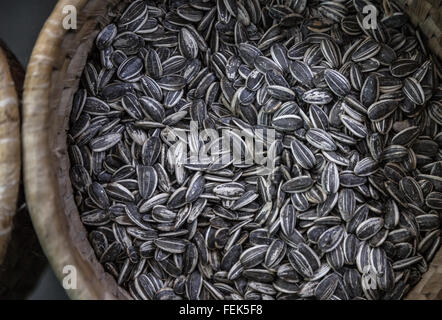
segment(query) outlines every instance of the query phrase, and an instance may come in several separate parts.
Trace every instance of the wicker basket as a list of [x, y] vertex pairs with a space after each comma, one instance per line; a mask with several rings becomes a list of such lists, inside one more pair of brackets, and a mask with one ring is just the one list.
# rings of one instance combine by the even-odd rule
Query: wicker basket
[[[412, 23], [418, 27], [425, 39], [426, 43], [430, 50], [442, 60], [442, 0], [399, 0], [398, 2], [409, 16]], [[423, 276], [420, 282], [408, 294], [407, 299], [425, 299], [442, 300], [442, 247], [434, 258], [427, 271]]]
[[4, 43], [0, 41], [0, 167], [0, 295], [0, 299], [22, 299], [36, 283], [46, 261], [39, 245], [38, 240], [33, 230], [30, 218], [24, 202], [24, 196], [23, 189], [20, 183], [21, 172], [20, 143], [20, 121], [19, 104], [21, 98], [24, 78], [24, 69]]
[[427, 45], [433, 53], [437, 55], [442, 60], [442, 0], [398, 0], [399, 3], [402, 7], [404, 11], [408, 14], [413, 25], [417, 26], [426, 39]]
[[[25, 82], [23, 134], [24, 154], [25, 185], [27, 199], [34, 225], [46, 254], [60, 281], [64, 278], [63, 269], [66, 265], [75, 265], [77, 272], [77, 290], [67, 290], [69, 297], [79, 299], [125, 299], [130, 297], [103, 268], [98, 262], [88, 241], [86, 231], [81, 223], [75, 203], [69, 176], [69, 162], [67, 153], [66, 134], [71, 103], [89, 52], [100, 27], [109, 24], [108, 11], [117, 12], [130, 0], [60, 0], [45, 25], [35, 46], [28, 68]], [[442, 250], [435, 258], [430, 270], [416, 289], [411, 293], [409, 297], [429, 299], [442, 298]], [[75, 5], [78, 13], [78, 28], [75, 32], [65, 30], [62, 26], [63, 15], [62, 11], [65, 5]], [[432, 24], [433, 35], [440, 34], [440, 18]], [[426, 1], [407, 1], [408, 9], [417, 3], [431, 3]], [[441, 54], [440, 40], [434, 52]], [[415, 13], [413, 8], [410, 13]]]

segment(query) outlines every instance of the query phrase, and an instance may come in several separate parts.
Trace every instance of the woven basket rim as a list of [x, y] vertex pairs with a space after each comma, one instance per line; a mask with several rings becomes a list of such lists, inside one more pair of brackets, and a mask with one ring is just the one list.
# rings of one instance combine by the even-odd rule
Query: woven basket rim
[[[58, 135], [62, 135], [63, 128], [58, 132], [50, 132], [53, 121], [57, 119], [58, 106], [65, 97], [65, 87], [69, 85], [63, 78], [59, 83], [56, 79], [58, 73], [69, 71], [62, 54], [65, 39], [71, 39], [79, 35], [83, 27], [88, 27], [81, 19], [83, 14], [94, 16], [108, 6], [118, 2], [118, 0], [60, 0], [44, 25], [33, 50], [27, 70], [24, 88], [23, 129], [24, 163], [24, 176], [26, 196], [33, 223], [43, 249], [60, 283], [72, 271], [76, 279], [76, 286], [64, 288], [72, 299], [105, 299], [130, 298], [127, 292], [116, 284], [115, 280], [108, 274], [98, 262], [88, 241], [84, 228], [81, 224], [76, 206], [72, 207], [73, 199], [72, 194], [63, 194], [65, 188], [71, 188], [69, 175], [64, 176], [63, 183], [60, 183], [58, 173], [50, 172], [44, 168], [52, 166], [58, 170], [60, 159], [66, 158], [66, 148], [60, 150], [61, 145], [54, 141]], [[65, 16], [63, 10], [67, 5], [76, 7], [79, 29], [75, 32], [67, 31], [61, 26]], [[90, 33], [86, 32], [83, 37], [87, 38]], [[77, 229], [73, 228], [72, 223], [76, 223]], [[72, 205], [65, 208], [66, 203]], [[67, 54], [66, 59], [72, 58]], [[65, 180], [69, 180], [68, 187]], [[42, 183], [46, 188], [41, 188]]]
[[0, 266], [3, 261], [7, 249], [13, 226], [13, 221], [16, 211], [19, 190], [21, 162], [19, 100], [16, 86], [13, 75], [14, 63], [11, 52], [4, 42], [0, 40], [0, 102], [1, 106], [0, 117], [0, 188], [2, 191], [0, 194]]

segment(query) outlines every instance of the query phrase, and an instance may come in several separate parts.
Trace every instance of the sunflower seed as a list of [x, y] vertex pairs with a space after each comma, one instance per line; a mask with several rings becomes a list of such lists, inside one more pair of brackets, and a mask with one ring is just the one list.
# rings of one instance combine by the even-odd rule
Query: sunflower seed
[[252, 268], [260, 264], [264, 261], [265, 257], [268, 247], [267, 245], [257, 245], [246, 250], [240, 255], [239, 260], [241, 263], [243, 267], [247, 269]]
[[397, 102], [393, 100], [382, 100], [380, 101], [375, 103], [370, 106], [367, 111], [368, 116], [371, 120], [376, 121], [384, 120], [386, 118], [394, 112], [398, 106]]
[[369, 218], [363, 222], [357, 227], [356, 232], [357, 237], [361, 240], [366, 240], [371, 238], [372, 237], [383, 227], [384, 221], [382, 218]]
[[313, 168], [316, 163], [316, 159], [314, 155], [310, 149], [304, 144], [300, 141], [296, 139], [294, 139], [291, 143], [291, 148], [292, 154], [296, 162], [302, 167], [307, 170]]
[[403, 89], [405, 96], [409, 98], [412, 102], [418, 105], [420, 105], [424, 104], [425, 100], [425, 94], [423, 89], [419, 82], [414, 78], [410, 77], [405, 79]]
[[300, 176], [295, 178], [294, 178], [285, 182], [282, 186], [282, 191], [289, 193], [295, 193], [304, 192], [310, 189], [312, 186], [314, 182], [312, 178], [308, 176]]
[[344, 236], [344, 230], [342, 226], [334, 226], [325, 231], [319, 238], [318, 241], [318, 245], [322, 252], [326, 253], [331, 251], [335, 249], [341, 242]]

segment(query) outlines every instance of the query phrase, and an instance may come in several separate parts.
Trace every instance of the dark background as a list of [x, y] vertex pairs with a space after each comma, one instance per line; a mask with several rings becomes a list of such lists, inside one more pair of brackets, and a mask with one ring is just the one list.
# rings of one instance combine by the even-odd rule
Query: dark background
[[[58, 0], [0, 0], [0, 36], [14, 53], [25, 68], [29, 60], [35, 42], [44, 23], [50, 14], [55, 5]], [[68, 299], [63, 289], [48, 264], [35, 289], [27, 298], [32, 300], [39, 299]]]

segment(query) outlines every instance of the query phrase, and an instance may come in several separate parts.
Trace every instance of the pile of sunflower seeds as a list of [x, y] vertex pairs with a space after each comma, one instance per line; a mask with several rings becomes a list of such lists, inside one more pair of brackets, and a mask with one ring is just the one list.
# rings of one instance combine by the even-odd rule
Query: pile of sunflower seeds
[[[89, 233], [89, 240], [101, 264], [136, 299], [401, 299], [419, 281], [440, 246], [442, 195], [442, 94], [440, 66], [426, 49], [420, 35], [393, 1], [221, 0], [159, 1], [139, 0], [129, 3], [98, 35], [73, 101], [68, 138], [71, 180], [82, 221]], [[230, 128], [253, 135], [274, 130], [275, 140], [264, 144], [263, 153], [272, 160], [270, 169], [262, 162], [218, 162], [209, 157], [206, 162], [177, 161], [187, 156], [183, 147], [173, 148], [167, 137], [191, 132], [192, 122], [200, 129], [224, 130]], [[366, 28], [364, 10], [365, 6], [376, 6], [378, 14], [375, 27]], [[243, 137], [232, 133], [220, 137], [216, 142], [229, 138], [244, 152], [252, 146]], [[191, 133], [183, 142], [198, 152], [208, 141]]]

